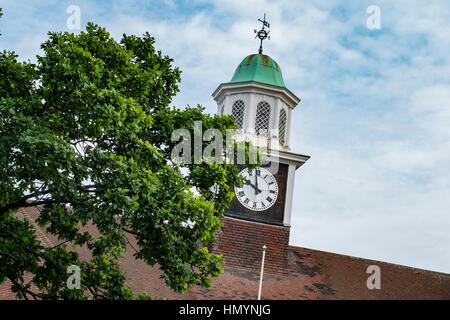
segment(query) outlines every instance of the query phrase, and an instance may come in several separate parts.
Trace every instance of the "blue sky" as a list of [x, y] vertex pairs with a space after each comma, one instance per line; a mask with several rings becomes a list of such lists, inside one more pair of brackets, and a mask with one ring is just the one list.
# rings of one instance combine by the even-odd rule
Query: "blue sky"
[[[211, 95], [219, 84], [230, 80], [237, 66], [245, 56], [257, 52], [259, 44], [254, 38], [253, 29], [259, 27], [257, 20], [266, 13], [271, 24], [271, 40], [265, 42], [264, 51], [281, 65], [286, 86], [302, 100], [293, 114], [292, 151], [310, 155], [311, 159], [297, 172], [294, 195], [291, 245], [300, 246], [450, 273], [450, 22], [450, 6], [448, 1], [386, 0], [248, 1], [176, 1], [22, 1], [0, 0], [5, 15], [0, 21], [0, 49], [16, 50], [21, 59], [34, 59], [48, 31], [67, 31], [67, 7], [74, 4], [80, 6], [82, 29], [89, 20], [106, 27], [117, 40], [123, 33], [140, 35], [147, 31], [155, 37], [157, 47], [173, 58], [183, 72], [180, 94], [172, 102], [178, 106], [202, 104], [212, 114], [217, 108]], [[365, 24], [369, 16], [365, 10], [371, 5], [378, 5], [381, 11], [381, 30], [369, 30]]]

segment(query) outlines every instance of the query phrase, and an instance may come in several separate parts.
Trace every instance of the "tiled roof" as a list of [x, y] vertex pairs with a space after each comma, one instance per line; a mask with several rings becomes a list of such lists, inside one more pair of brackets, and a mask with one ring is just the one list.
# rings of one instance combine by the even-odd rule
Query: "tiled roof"
[[[450, 299], [450, 275], [442, 273], [417, 269], [393, 264], [303, 248], [290, 246], [288, 252], [288, 265], [286, 274], [273, 274], [265, 272], [262, 291], [262, 299]], [[130, 244], [121, 264], [128, 278], [127, 282], [137, 295], [144, 290], [150, 295], [171, 299], [256, 299], [258, 291], [259, 273], [236, 269], [229, 269], [213, 280], [210, 288], [203, 288], [197, 287], [184, 294], [176, 294], [166, 286], [158, 267], [151, 267], [133, 257], [135, 240], [130, 238]], [[30, 221], [36, 229], [39, 238], [47, 245], [56, 245], [55, 239], [33, 224], [38, 212], [34, 207], [19, 211], [20, 215]], [[380, 267], [381, 273], [381, 289], [368, 289], [366, 283], [367, 279], [370, 275], [365, 272], [370, 265], [376, 265]], [[0, 299], [15, 299], [14, 295], [9, 290], [10, 282], [0, 285]], [[81, 256], [87, 257], [88, 251], [80, 248]]]
[[[297, 247], [290, 247], [288, 272], [287, 276], [265, 274], [262, 291], [262, 299], [354, 299], [450, 299], [450, 275], [441, 273], [423, 270], [382, 262]], [[227, 271], [212, 282], [211, 288], [207, 289], [196, 288], [191, 291], [195, 294], [196, 299], [256, 299], [258, 291], [259, 274], [245, 271]], [[366, 272], [369, 265], [376, 265], [380, 267], [381, 273], [381, 289], [368, 289], [366, 283], [369, 276]]]

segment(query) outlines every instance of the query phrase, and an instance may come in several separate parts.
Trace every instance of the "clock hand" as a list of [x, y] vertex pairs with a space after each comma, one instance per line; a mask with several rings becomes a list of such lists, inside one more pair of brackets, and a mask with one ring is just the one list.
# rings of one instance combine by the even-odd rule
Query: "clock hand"
[[262, 192], [263, 191], [256, 186], [251, 183], [251, 180], [245, 180], [246, 184], [251, 186], [254, 190], [255, 188], [255, 195], [256, 195]]
[[256, 190], [256, 195], [262, 192], [258, 187], [258, 178], [255, 171], [255, 181], [256, 187], [255, 192]]
[[256, 186], [253, 185], [250, 180], [245, 180], [246, 184], [251, 186], [252, 188], [256, 190]]

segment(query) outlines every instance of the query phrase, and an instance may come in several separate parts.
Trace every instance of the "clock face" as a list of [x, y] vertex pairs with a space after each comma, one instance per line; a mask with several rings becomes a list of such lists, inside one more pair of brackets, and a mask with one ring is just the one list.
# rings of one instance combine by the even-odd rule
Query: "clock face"
[[247, 208], [254, 211], [263, 211], [271, 207], [276, 201], [278, 194], [278, 185], [274, 176], [267, 170], [260, 167], [258, 167], [252, 170], [244, 169], [240, 173], [245, 179], [244, 183], [242, 187], [235, 187], [235, 194], [240, 203]]

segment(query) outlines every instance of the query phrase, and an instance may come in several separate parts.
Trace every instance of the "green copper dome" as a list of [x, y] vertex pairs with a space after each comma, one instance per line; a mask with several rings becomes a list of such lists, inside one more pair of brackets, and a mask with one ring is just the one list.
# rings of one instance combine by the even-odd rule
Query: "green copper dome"
[[266, 55], [260, 54], [254, 54], [246, 57], [240, 64], [237, 68], [232, 79], [229, 83], [237, 83], [242, 82], [253, 81], [262, 83], [286, 88], [285, 87], [280, 67], [273, 59]]

